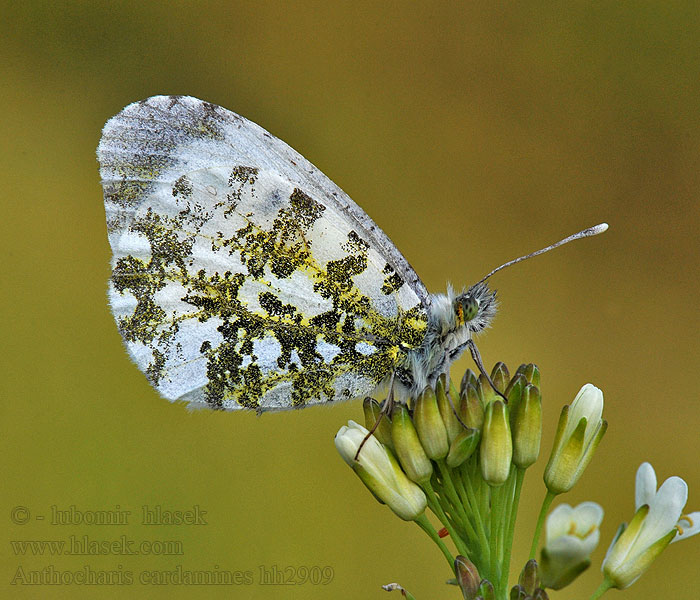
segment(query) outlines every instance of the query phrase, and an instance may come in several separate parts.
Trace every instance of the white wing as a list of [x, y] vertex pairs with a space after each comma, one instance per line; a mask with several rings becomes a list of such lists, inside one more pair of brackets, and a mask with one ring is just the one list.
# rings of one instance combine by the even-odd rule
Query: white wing
[[350, 198], [294, 150], [256, 125], [224, 109], [193, 98], [160, 96], [130, 105], [107, 123], [98, 149], [110, 242], [114, 253], [110, 295], [113, 311], [131, 356], [163, 396], [218, 408], [272, 410], [356, 397], [371, 392], [424, 338], [428, 294], [417, 275], [387, 237]]

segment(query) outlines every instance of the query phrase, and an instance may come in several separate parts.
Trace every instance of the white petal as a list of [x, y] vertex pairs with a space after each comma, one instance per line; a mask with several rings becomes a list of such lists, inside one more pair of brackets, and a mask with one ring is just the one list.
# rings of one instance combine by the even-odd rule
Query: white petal
[[567, 504], [559, 504], [548, 516], [546, 522], [546, 544], [549, 548], [549, 542], [569, 533], [573, 510], [571, 506]]
[[342, 426], [334, 438], [335, 445], [340, 455], [347, 464], [352, 467], [354, 460], [354, 456], [358, 447], [354, 440], [350, 429], [346, 426]]
[[690, 537], [700, 532], [700, 511], [698, 512], [694, 512], [684, 516], [679, 520], [678, 524], [683, 532], [676, 536], [672, 541], [673, 542]]
[[649, 512], [645, 519], [642, 529], [635, 543], [634, 555], [642, 551], [670, 532], [677, 524], [687, 500], [687, 485], [683, 479], [674, 476], [666, 480], [659, 489], [651, 503]]
[[602, 414], [604, 401], [602, 390], [587, 382], [578, 393], [571, 406], [569, 420], [567, 424], [567, 433], [570, 435], [575, 429], [582, 417], [586, 417], [587, 421], [586, 436], [586, 443], [599, 423]]
[[580, 504], [574, 509], [572, 517], [576, 523], [576, 531], [579, 536], [586, 537], [593, 530], [599, 527], [602, 521], [604, 514], [603, 508], [598, 503], [588, 501]]
[[635, 489], [635, 511], [644, 504], [651, 504], [656, 493], [657, 483], [656, 475], [654, 470], [650, 463], [644, 462], [639, 467], [636, 474]]
[[597, 547], [599, 542], [600, 536], [600, 530], [596, 528], [591, 534], [582, 540], [582, 551], [585, 556], [589, 556]]

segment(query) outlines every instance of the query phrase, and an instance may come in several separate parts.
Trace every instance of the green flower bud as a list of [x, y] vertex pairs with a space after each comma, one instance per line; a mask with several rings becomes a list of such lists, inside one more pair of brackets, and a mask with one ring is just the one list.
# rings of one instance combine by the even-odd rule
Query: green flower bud
[[394, 448], [400, 463], [409, 479], [418, 483], [422, 483], [430, 479], [433, 471], [432, 465], [424, 450], [410, 416], [407, 407], [397, 403], [394, 407], [392, 414], [392, 425], [391, 429]]
[[413, 422], [426, 454], [430, 459], [437, 460], [445, 457], [449, 450], [449, 443], [446, 429], [439, 410], [435, 393], [431, 387], [427, 387], [417, 398], [413, 415]]
[[495, 365], [491, 373], [491, 378], [497, 390], [503, 394], [510, 380], [510, 376], [509, 372], [505, 363], [499, 361]]
[[530, 596], [527, 593], [522, 585], [518, 584], [511, 588], [510, 595], [510, 600], [530, 600]]
[[367, 397], [363, 403], [363, 409], [365, 420], [365, 425], [367, 429], [371, 431], [378, 419], [381, 419], [373, 434], [381, 443], [393, 449], [393, 443], [391, 439], [391, 423], [388, 415], [384, 415], [380, 416], [382, 409], [381, 405], [373, 398]]
[[460, 418], [465, 425], [470, 428], [481, 430], [484, 419], [484, 410], [483, 405], [476, 388], [470, 384], [462, 391], [460, 398], [460, 403], [459, 412]]
[[471, 385], [476, 388], [478, 384], [478, 379], [474, 372], [470, 369], [467, 369], [464, 374], [461, 381], [460, 388], [460, 395], [466, 389], [467, 385]]
[[537, 387], [540, 387], [540, 373], [538, 367], [531, 363], [529, 364], [524, 364], [520, 365], [516, 372], [516, 376], [521, 373], [527, 380], [527, 381]]
[[479, 589], [479, 596], [484, 600], [496, 600], [495, 590], [493, 584], [488, 580], [485, 579], [481, 581]]
[[435, 392], [437, 398], [438, 408], [447, 432], [448, 442], [451, 444], [460, 432], [464, 429], [459, 421], [454, 411], [458, 409], [459, 403], [459, 396], [454, 393], [454, 388], [445, 373], [437, 379]]
[[477, 390], [482, 401], [483, 406], [485, 407], [492, 402], [499, 398], [496, 392], [483, 374], [481, 374], [478, 379], [478, 383]]
[[479, 586], [481, 578], [475, 565], [462, 555], [458, 555], [454, 561], [454, 567], [457, 584], [460, 588], [463, 594], [464, 600], [475, 600], [479, 591]]
[[354, 459], [358, 449], [368, 434], [368, 430], [351, 420], [347, 426], [341, 427], [335, 438], [335, 445], [344, 461], [351, 467], [377, 499], [388, 506], [401, 518], [407, 521], [414, 520], [423, 515], [427, 504], [427, 500], [422, 490], [407, 478], [390, 451], [377, 440], [373, 435], [368, 437], [357, 460]]
[[[520, 468], [528, 468], [538, 459], [540, 446], [542, 423], [541, 399], [539, 389], [529, 383], [525, 388], [521, 400], [516, 405], [512, 418], [513, 448], [513, 463]], [[508, 406], [513, 411], [513, 407]]]
[[498, 486], [503, 484], [509, 476], [512, 457], [512, 440], [506, 405], [500, 400], [496, 400], [488, 405], [485, 412], [485, 417], [480, 448], [480, 464], [482, 477], [490, 486]]
[[461, 433], [455, 439], [452, 443], [446, 460], [447, 466], [451, 468], [456, 468], [467, 460], [475, 451], [479, 444], [481, 434], [478, 429], [462, 429]]
[[508, 400], [508, 405], [511, 418], [511, 428], [513, 424], [512, 421], [518, 406], [521, 400], [523, 391], [528, 382], [522, 374], [517, 374], [509, 383], [504, 394]]
[[607, 423], [601, 419], [603, 407], [603, 393], [592, 384], [586, 384], [581, 389], [570, 406], [565, 406], [562, 411], [559, 422], [552, 452], [544, 474], [544, 482], [551, 493], [558, 494], [568, 491], [578, 480], [585, 469], [607, 428]]

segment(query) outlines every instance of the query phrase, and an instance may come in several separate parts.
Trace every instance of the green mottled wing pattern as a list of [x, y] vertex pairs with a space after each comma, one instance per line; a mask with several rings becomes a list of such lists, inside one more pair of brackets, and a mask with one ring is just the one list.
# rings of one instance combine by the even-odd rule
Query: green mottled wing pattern
[[291, 148], [256, 125], [224, 109], [193, 98], [160, 96], [130, 105], [106, 124], [98, 150], [104, 193], [109, 238], [113, 254], [109, 296], [115, 319], [130, 355], [156, 389], [166, 398], [219, 409], [278, 410], [353, 398], [368, 394], [402, 364], [408, 351], [423, 343], [428, 293], [409, 264], [368, 216], [325, 176]]

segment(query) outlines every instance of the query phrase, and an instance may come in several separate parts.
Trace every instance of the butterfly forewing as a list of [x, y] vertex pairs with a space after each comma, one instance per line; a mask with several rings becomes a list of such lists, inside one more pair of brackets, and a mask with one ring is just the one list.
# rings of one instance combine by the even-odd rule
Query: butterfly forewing
[[225, 110], [192, 98], [156, 97], [129, 106], [106, 124], [98, 151], [104, 188], [109, 237], [114, 254], [110, 298], [114, 315], [131, 356], [163, 396], [218, 408], [275, 410], [367, 395], [401, 363], [407, 349], [421, 344], [425, 332], [427, 292], [411, 267], [371, 219], [336, 186], [296, 152], [254, 124]]

